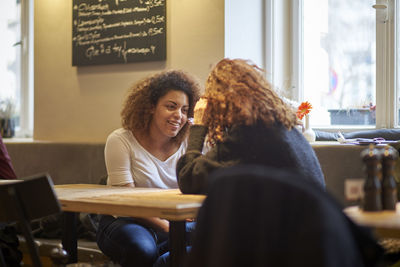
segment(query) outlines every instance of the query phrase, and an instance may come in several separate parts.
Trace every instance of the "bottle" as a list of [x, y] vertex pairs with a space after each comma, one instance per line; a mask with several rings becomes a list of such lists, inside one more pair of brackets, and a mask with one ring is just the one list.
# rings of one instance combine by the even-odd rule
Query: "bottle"
[[397, 196], [397, 186], [394, 177], [394, 169], [396, 161], [398, 157], [398, 153], [396, 149], [387, 145], [384, 149], [382, 155], [382, 208], [385, 210], [396, 210]]
[[381, 165], [380, 160], [381, 157], [379, 152], [372, 143], [369, 148], [362, 151], [361, 154], [362, 159], [365, 165], [366, 175], [367, 176], [364, 185], [364, 195], [362, 207], [364, 211], [378, 211], [382, 210], [382, 204], [381, 183], [379, 179], [380, 169]]
[[311, 142], [315, 142], [316, 140], [316, 135], [314, 131], [312, 129], [310, 123], [310, 119], [308, 113], [305, 117], [305, 129], [303, 133], [303, 135], [307, 141]]

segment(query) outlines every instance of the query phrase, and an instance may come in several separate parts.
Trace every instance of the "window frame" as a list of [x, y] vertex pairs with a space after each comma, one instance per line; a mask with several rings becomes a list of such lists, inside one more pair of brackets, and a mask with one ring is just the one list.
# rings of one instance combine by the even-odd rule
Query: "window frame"
[[34, 82], [33, 61], [34, 57], [33, 52], [33, 0], [26, 0], [21, 2], [21, 43], [20, 47], [21, 51], [21, 62], [20, 101], [19, 126], [16, 130], [16, 137], [24, 138], [33, 137], [33, 102], [34, 98], [33, 93]]
[[[400, 15], [399, 8], [400, 0], [387, 0], [382, 2], [387, 5], [387, 21], [378, 21], [377, 15], [376, 28], [376, 56], [377, 60], [376, 65], [376, 126], [347, 126], [343, 125], [313, 128], [321, 130], [332, 131], [340, 130], [345, 132], [350, 131], [366, 129], [391, 128], [399, 128], [398, 122], [398, 115], [396, 111], [399, 107], [396, 107], [396, 100], [398, 97], [398, 92], [399, 79], [396, 75], [397, 71], [396, 67], [397, 57], [395, 50], [398, 45], [396, 35], [396, 25]], [[290, 92], [294, 100], [299, 102], [305, 101], [303, 91], [303, 36], [302, 32], [303, 24], [303, 0], [290, 0], [290, 6], [291, 30], [291, 36], [292, 40], [291, 45], [291, 68], [292, 72]], [[274, 39], [272, 34], [267, 32], [272, 47], [278, 45]], [[267, 0], [273, 6], [274, 0]], [[383, 10], [377, 10], [377, 12], [386, 12]]]

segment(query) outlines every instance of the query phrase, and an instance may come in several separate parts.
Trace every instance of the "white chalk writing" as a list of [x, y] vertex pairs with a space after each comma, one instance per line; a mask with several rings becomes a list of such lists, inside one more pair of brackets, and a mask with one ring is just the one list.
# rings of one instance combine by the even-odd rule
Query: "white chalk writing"
[[156, 50], [156, 46], [152, 45], [148, 47], [130, 47], [132, 48], [127, 47], [126, 41], [124, 41], [122, 45], [115, 43], [113, 45], [109, 45], [105, 46], [104, 44], [99, 44], [101, 45], [97, 46], [92, 45], [87, 48], [85, 54], [86, 57], [91, 60], [98, 56], [104, 55], [108, 55], [113, 53], [118, 57], [123, 58], [124, 62], [128, 62], [128, 56], [132, 54], [137, 54], [146, 55], [150, 53], [155, 54]]
[[148, 18], [138, 19], [127, 21], [120, 21], [113, 23], [109, 24], [104, 22], [104, 18], [100, 17], [97, 18], [92, 20], [82, 20], [76, 21], [77, 31], [79, 32], [83, 32], [103, 30], [120, 27], [137, 26], [144, 26], [150, 24], [154, 25], [157, 24], [163, 23], [165, 22], [165, 18], [164, 16], [156, 15], [158, 16], [153, 16]]
[[155, 36], [163, 33], [163, 28], [151, 28], [147, 30], [149, 31], [131, 32], [125, 34], [109, 36], [100, 38], [100, 33], [95, 32], [93, 33], [79, 34], [73, 37], [73, 41], [77, 41], [76, 45], [79, 46], [84, 46], [84, 45], [100, 43], [108, 42], [121, 39], [127, 39], [139, 37]]

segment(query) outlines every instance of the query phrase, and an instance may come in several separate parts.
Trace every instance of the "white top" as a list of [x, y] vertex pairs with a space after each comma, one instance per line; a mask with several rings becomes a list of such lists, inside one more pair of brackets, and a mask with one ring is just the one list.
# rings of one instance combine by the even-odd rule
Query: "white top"
[[176, 172], [176, 164], [180, 157], [185, 153], [187, 146], [187, 141], [183, 142], [178, 150], [166, 160], [162, 161], [154, 156], [141, 146], [134, 136], [131, 131], [121, 128], [111, 133], [108, 137], [105, 147], [105, 160], [108, 176], [107, 185], [123, 185], [129, 183], [133, 183], [136, 187], [157, 188], [178, 188]]

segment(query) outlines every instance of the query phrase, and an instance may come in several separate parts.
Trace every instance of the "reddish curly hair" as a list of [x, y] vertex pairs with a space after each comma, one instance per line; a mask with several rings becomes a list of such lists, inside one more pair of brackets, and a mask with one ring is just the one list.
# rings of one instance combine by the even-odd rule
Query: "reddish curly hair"
[[[196, 78], [183, 71], [177, 70], [171, 70], [155, 74], [140, 81], [132, 86], [124, 103], [121, 113], [122, 127], [132, 131], [141, 131], [148, 132], [151, 120], [153, 115], [152, 110], [157, 104], [159, 99], [172, 90], [176, 90], [184, 92], [188, 96], [189, 102], [188, 118], [193, 117], [193, 113], [194, 105], [199, 98], [200, 90], [200, 86]], [[187, 122], [173, 139], [175, 141], [179, 143], [182, 142], [188, 133], [189, 126]]]
[[296, 123], [296, 116], [294, 111], [273, 91], [272, 86], [266, 79], [263, 74], [263, 70], [253, 64], [241, 59], [229, 59], [225, 58], [218, 63], [213, 69], [209, 75], [206, 84], [205, 93], [203, 97], [207, 99], [207, 103], [202, 120], [202, 123], [208, 127], [208, 136], [210, 144], [214, 144], [218, 141], [223, 141], [224, 137], [226, 133], [225, 129], [240, 125], [253, 125], [260, 122], [268, 126], [272, 126], [278, 122], [290, 130]]

